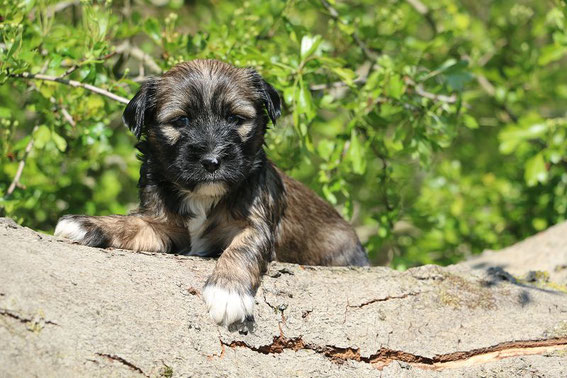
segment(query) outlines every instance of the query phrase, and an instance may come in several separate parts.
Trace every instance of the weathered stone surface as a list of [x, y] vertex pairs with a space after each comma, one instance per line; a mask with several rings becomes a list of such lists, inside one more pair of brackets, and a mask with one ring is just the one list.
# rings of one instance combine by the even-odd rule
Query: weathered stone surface
[[200, 295], [201, 288], [215, 261], [181, 256], [98, 249], [75, 245], [18, 226], [8, 220], [0, 220], [0, 376], [157, 376], [379, 376], [495, 376], [567, 376], [567, 294], [557, 290], [532, 286], [516, 280], [503, 270], [475, 271], [464, 265], [446, 267], [427, 266], [400, 272], [385, 268], [322, 268], [273, 263], [256, 297], [256, 331], [243, 335], [216, 326], [209, 320]]
[[[545, 280], [562, 285], [567, 285], [567, 222], [565, 222], [554, 226], [523, 241], [500, 251], [487, 251], [463, 264], [474, 269], [485, 270], [491, 267], [498, 267], [502, 268], [515, 276], [529, 280]], [[543, 274], [533, 274], [539, 272]]]

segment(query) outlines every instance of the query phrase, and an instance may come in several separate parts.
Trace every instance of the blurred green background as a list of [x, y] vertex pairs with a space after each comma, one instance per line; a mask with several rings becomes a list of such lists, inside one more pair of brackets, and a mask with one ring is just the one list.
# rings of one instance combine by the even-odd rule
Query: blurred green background
[[[375, 264], [388, 264], [399, 269], [426, 263], [450, 264], [487, 248], [501, 248], [564, 220], [567, 214], [567, 57], [566, 9], [564, 1], [473, 0], [341, 1], [335, 0], [283, 1], [277, 0], [215, 1], [64, 1], [0, 0], [0, 213], [34, 229], [51, 233], [59, 216], [70, 212], [97, 215], [127, 212], [136, 207], [139, 164], [134, 147], [135, 139], [121, 123], [122, 103], [87, 90], [55, 82], [18, 77], [22, 73], [41, 74], [86, 83], [130, 99], [145, 77], [158, 74], [181, 61], [197, 58], [216, 58], [241, 66], [254, 66], [281, 94], [284, 102], [282, 118], [269, 134], [267, 148], [270, 159], [335, 205], [356, 227]], [[14, 181], [21, 161], [26, 161], [20, 177]]]

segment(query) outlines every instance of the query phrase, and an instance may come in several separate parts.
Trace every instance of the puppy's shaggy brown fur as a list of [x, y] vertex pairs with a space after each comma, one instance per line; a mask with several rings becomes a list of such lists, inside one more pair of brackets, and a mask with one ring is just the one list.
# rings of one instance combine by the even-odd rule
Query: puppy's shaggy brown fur
[[211, 317], [219, 324], [231, 325], [253, 319], [253, 297], [270, 260], [310, 265], [368, 265], [367, 257], [352, 227], [329, 205], [300, 183], [285, 175], [268, 160], [262, 147], [269, 117], [273, 123], [280, 114], [280, 99], [276, 91], [252, 69], [238, 68], [215, 60], [197, 60], [179, 64], [161, 77], [147, 81], [128, 105], [124, 113], [124, 121], [141, 141], [137, 146], [141, 153], [140, 208], [129, 216], [65, 216], [58, 223], [55, 234], [90, 246], [123, 248], [137, 250], [183, 253], [202, 256], [220, 256], [203, 292]]

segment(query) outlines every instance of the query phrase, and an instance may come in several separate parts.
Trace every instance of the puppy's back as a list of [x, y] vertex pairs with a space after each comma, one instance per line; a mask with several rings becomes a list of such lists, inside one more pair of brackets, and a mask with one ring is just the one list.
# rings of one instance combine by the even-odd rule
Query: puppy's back
[[343, 219], [336, 210], [307, 187], [276, 168], [277, 172], [281, 177], [285, 188], [287, 205], [278, 230], [276, 246], [276, 257], [278, 261], [310, 265], [343, 266], [347, 265], [358, 266], [368, 266], [368, 258], [352, 226]]

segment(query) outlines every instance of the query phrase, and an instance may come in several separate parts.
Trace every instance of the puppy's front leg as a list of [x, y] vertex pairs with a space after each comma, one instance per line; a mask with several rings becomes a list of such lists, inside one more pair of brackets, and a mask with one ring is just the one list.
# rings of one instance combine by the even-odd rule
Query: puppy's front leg
[[59, 220], [55, 230], [55, 236], [64, 237], [85, 245], [104, 248], [111, 247], [141, 251], [168, 252], [178, 245], [189, 244], [189, 237], [185, 228], [155, 217], [142, 215], [134, 215], [124, 216], [120, 215], [100, 216], [66, 215]]
[[211, 318], [218, 324], [229, 326], [235, 323], [249, 322], [253, 320], [254, 296], [260, 283], [261, 277], [266, 270], [273, 248], [273, 242], [271, 233], [262, 231], [259, 227], [248, 227], [235, 237], [220, 257], [212, 274], [206, 282], [203, 292], [203, 296], [208, 308]]

